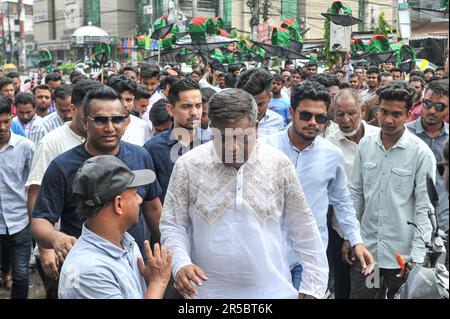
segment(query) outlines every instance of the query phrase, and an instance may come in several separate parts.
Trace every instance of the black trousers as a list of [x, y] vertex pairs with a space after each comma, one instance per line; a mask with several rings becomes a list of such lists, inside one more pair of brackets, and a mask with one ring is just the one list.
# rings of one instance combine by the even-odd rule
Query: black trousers
[[361, 273], [361, 266], [359, 261], [355, 261], [351, 268], [351, 290], [350, 299], [393, 299], [395, 295], [403, 284], [406, 283], [404, 279], [397, 278], [396, 275], [400, 273], [401, 269], [386, 269], [380, 268], [367, 278]]
[[36, 256], [36, 267], [43, 283], [45, 289], [46, 295], [46, 299], [58, 299], [58, 286], [59, 280], [56, 280], [48, 276], [47, 276], [42, 267], [40, 258]]
[[351, 287], [350, 272], [351, 267], [346, 263], [342, 260], [342, 256], [341, 252], [344, 239], [340, 237], [338, 233], [331, 227], [329, 227], [329, 240], [327, 253], [329, 260], [329, 264], [332, 264], [332, 270], [330, 266], [330, 272], [332, 272], [334, 280], [334, 286], [335, 299], [349, 299]]

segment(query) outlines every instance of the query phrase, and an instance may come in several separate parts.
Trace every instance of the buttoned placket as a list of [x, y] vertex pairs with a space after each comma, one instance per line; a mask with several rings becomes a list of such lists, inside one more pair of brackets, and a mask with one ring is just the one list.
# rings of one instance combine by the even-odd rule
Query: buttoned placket
[[[379, 194], [378, 207], [379, 214], [377, 216], [377, 229], [378, 227], [377, 236], [377, 246], [381, 247], [382, 242], [382, 238], [384, 238], [383, 229], [383, 223], [385, 219], [385, 215], [391, 212], [386, 212], [381, 203], [385, 203], [387, 199], [386, 196], [389, 181], [389, 177], [387, 173], [390, 166], [388, 165], [389, 161], [389, 152], [394, 148], [392, 147], [387, 151], [383, 145], [381, 145], [381, 148], [384, 153], [383, 158], [380, 162], [380, 171], [383, 177], [383, 178], [379, 186], [380, 188], [378, 194]], [[378, 249], [377, 254], [378, 261], [381, 257], [381, 256]]]
[[239, 169], [237, 173], [236, 182], [236, 205], [237, 219], [240, 223], [241, 222], [243, 218], [244, 208], [243, 201], [244, 203], [243, 196], [243, 180], [244, 182], [243, 173], [244, 165], [242, 165]]

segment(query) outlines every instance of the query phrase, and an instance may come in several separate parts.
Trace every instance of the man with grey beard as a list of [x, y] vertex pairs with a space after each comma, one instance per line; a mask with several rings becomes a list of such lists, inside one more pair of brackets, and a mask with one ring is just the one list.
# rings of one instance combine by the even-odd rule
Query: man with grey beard
[[[345, 89], [338, 92], [334, 99], [334, 107], [335, 120], [340, 130], [326, 138], [335, 145], [342, 151], [344, 158], [344, 165], [347, 181], [351, 181], [353, 164], [359, 142], [364, 136], [375, 134], [379, 133], [379, 128], [368, 124], [363, 119], [363, 113], [361, 107], [362, 103], [359, 92], [353, 89]], [[353, 258], [349, 241], [345, 239], [344, 234], [338, 223], [336, 217], [333, 212], [332, 219], [332, 226], [329, 230], [329, 258], [331, 258], [334, 266], [335, 290], [335, 299], [348, 299], [350, 294], [350, 267]]]

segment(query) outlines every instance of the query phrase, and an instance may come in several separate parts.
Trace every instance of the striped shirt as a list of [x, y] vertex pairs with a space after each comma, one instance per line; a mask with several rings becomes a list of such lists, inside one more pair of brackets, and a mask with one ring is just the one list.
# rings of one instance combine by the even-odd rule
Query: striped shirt
[[23, 123], [19, 118], [18, 116], [14, 117], [13, 121], [17, 122], [24, 130], [25, 134], [28, 139], [31, 139], [31, 133], [34, 127], [38, 125], [44, 119], [36, 114], [35, 114], [33, 118], [27, 123]]
[[52, 101], [48, 109], [48, 113], [50, 114], [56, 112], [57, 108], [56, 103], [55, 101]]
[[37, 145], [42, 138], [48, 133], [58, 127], [64, 124], [64, 121], [57, 112], [55, 112], [46, 116], [38, 125], [34, 126], [31, 132], [31, 140]]

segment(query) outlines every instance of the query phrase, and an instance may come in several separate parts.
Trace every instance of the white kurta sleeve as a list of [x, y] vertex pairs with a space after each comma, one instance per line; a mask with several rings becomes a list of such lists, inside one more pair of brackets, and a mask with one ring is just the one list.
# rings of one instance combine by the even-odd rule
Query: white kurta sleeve
[[191, 223], [189, 213], [189, 180], [187, 168], [182, 162], [177, 161], [172, 172], [166, 195], [160, 222], [161, 242], [165, 247], [173, 252], [172, 267], [172, 272], [174, 277], [181, 268], [192, 263], [190, 256], [190, 242], [188, 233]]
[[284, 170], [285, 178], [285, 192], [284, 196], [285, 200], [284, 211], [284, 227], [287, 231], [288, 238], [291, 242], [292, 248], [303, 268], [302, 277], [299, 293], [313, 296], [317, 298], [323, 298], [327, 288], [329, 268], [325, 249], [313, 214], [308, 205], [301, 186], [299, 182], [293, 165], [289, 163], [289, 166]]

